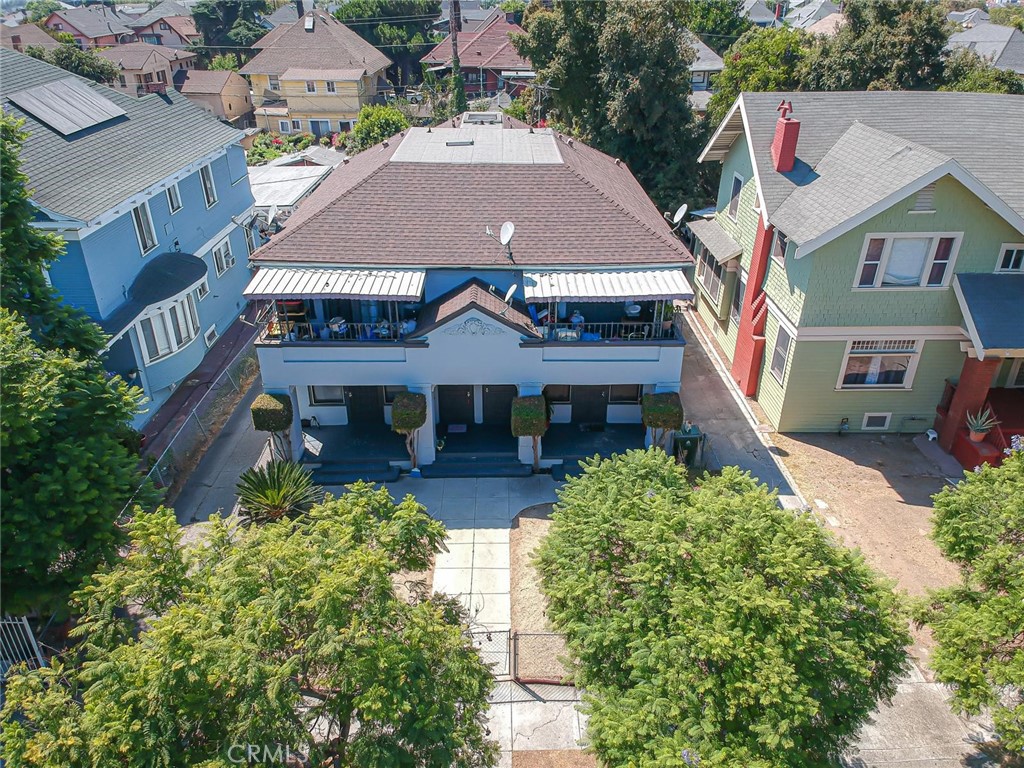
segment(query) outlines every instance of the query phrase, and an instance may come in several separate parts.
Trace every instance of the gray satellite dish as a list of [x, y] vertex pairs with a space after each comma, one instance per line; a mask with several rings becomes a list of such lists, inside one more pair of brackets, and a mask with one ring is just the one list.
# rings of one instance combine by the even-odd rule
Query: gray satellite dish
[[686, 214], [688, 209], [688, 204], [683, 204], [677, 209], [672, 218], [672, 223], [678, 225], [683, 218]]
[[515, 226], [510, 220], [502, 224], [500, 232], [500, 240], [501, 245], [506, 246], [510, 243], [515, 231]]

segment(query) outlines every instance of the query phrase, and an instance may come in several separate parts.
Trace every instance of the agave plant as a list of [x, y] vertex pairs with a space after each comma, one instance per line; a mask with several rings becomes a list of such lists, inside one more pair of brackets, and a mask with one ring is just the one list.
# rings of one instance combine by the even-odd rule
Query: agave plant
[[1000, 423], [993, 415], [990, 408], [986, 409], [975, 414], [967, 413], [966, 418], [966, 423], [970, 431], [979, 434], [985, 434], [989, 432]]
[[242, 516], [249, 524], [275, 521], [284, 517], [294, 517], [307, 511], [322, 498], [322, 489], [314, 483], [310, 472], [299, 464], [291, 461], [272, 461], [264, 466], [249, 469], [242, 474], [236, 487]]

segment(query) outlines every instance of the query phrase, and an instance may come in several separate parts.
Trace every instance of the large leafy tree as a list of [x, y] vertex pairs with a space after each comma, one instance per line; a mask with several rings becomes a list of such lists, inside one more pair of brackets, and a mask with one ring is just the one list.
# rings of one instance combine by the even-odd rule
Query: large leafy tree
[[935, 523], [932, 536], [944, 554], [960, 568], [964, 580], [960, 584], [932, 593], [917, 617], [931, 625], [938, 646], [931, 662], [938, 680], [953, 686], [954, 700], [966, 712], [976, 713], [984, 709], [991, 710], [996, 728], [1004, 745], [1015, 754], [1024, 753], [1024, 447], [1018, 439], [1015, 449], [997, 469], [987, 464], [952, 488], [946, 488], [934, 497]]
[[28, 23], [35, 23], [46, 19], [50, 14], [63, 8], [62, 4], [57, 0], [29, 0], [24, 7]]
[[50, 52], [41, 47], [31, 46], [26, 52], [30, 55], [85, 78], [100, 83], [110, 83], [117, 79], [121, 69], [115, 63], [97, 55], [94, 50], [82, 50], [74, 42], [64, 42]]
[[724, 69], [715, 79], [715, 90], [709, 103], [708, 118], [712, 124], [717, 125], [725, 116], [742, 91], [774, 91], [797, 90], [801, 82], [801, 65], [808, 52], [808, 38], [802, 31], [786, 27], [764, 29], [755, 27], [746, 32], [723, 54]]
[[36, 213], [28, 197], [26, 177], [20, 168], [19, 151], [25, 137], [18, 122], [5, 114], [0, 117], [2, 152], [0, 264], [4, 273], [0, 286], [0, 365], [3, 408], [0, 412], [0, 502], [4, 517], [4, 535], [0, 540], [3, 602], [7, 611], [54, 607], [100, 563], [114, 555], [119, 538], [115, 520], [140, 483], [130, 425], [138, 407], [137, 390], [130, 390], [120, 378], [108, 379], [97, 356], [104, 339], [99, 328], [78, 311], [63, 304], [44, 278], [44, 270], [62, 254], [62, 240], [31, 225]]
[[705, 43], [719, 53], [725, 51], [738, 38], [753, 26], [752, 22], [743, 14], [743, 0], [697, 0], [690, 3], [685, 15], [685, 24], [688, 29], [702, 38]]
[[844, 749], [879, 701], [892, 696], [906, 664], [907, 626], [897, 598], [856, 553], [841, 546], [810, 517], [779, 508], [776, 496], [733, 467], [718, 477], [704, 476], [696, 489], [665, 452], [649, 450], [589, 462], [583, 474], [567, 483], [554, 510], [552, 530], [539, 549], [538, 564], [553, 625], [565, 633], [589, 714], [588, 736], [601, 762], [608, 765], [667, 766], [818, 766], [828, 764]]
[[268, 7], [266, 0], [202, 0], [191, 9], [197, 28], [203, 39], [202, 50], [209, 56], [236, 51], [240, 48], [248, 48], [267, 32], [258, 22], [258, 16], [266, 11]]
[[[206, 541], [186, 546], [171, 509], [138, 514], [131, 527], [132, 551], [118, 566], [97, 575], [79, 595], [86, 660], [83, 666], [17, 673], [9, 679], [4, 714], [4, 757], [12, 764], [45, 766], [227, 766], [238, 761], [240, 745], [278, 746], [308, 756], [310, 765], [460, 767], [493, 765], [497, 746], [487, 740], [484, 716], [492, 677], [461, 625], [462, 610], [454, 599], [441, 596], [399, 598], [394, 583], [400, 572], [424, 569], [446, 534], [410, 496], [396, 505], [385, 490], [360, 483], [340, 499], [329, 498], [302, 517], [239, 530], [216, 520]], [[142, 630], [121, 618], [120, 605], [145, 618]]]
[[385, 105], [367, 105], [361, 109], [351, 135], [349, 148], [354, 154], [375, 145], [408, 128], [409, 124], [408, 120], [400, 110], [394, 107]]
[[844, 23], [836, 35], [819, 39], [804, 63], [802, 82], [805, 90], [889, 90], [934, 89], [941, 84], [943, 73], [943, 51], [949, 39], [949, 28], [940, 4], [923, 0], [850, 0], [844, 7]]
[[1013, 26], [1024, 32], [1024, 6], [1020, 5], [1008, 6], [996, 6], [989, 9], [990, 19], [991, 23], [1009, 26]]
[[1024, 94], [1024, 77], [1010, 70], [999, 69], [973, 51], [965, 49], [959, 49], [951, 54], [945, 62], [945, 83], [940, 90], [1017, 94]]
[[417, 65], [420, 59], [436, 42], [436, 36], [432, 31], [432, 25], [441, 13], [441, 0], [344, 0], [335, 8], [334, 13], [337, 18], [370, 43], [381, 48], [395, 63], [399, 82], [403, 85], [409, 85], [418, 69]]

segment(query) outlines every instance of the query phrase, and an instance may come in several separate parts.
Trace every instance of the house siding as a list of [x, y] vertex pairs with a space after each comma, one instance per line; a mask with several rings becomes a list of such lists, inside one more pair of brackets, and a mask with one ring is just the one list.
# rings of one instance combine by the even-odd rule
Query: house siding
[[64, 241], [64, 252], [50, 267], [48, 272], [52, 285], [59, 293], [65, 303], [81, 308], [93, 319], [99, 319], [98, 305], [89, 270], [82, 246], [78, 241]]

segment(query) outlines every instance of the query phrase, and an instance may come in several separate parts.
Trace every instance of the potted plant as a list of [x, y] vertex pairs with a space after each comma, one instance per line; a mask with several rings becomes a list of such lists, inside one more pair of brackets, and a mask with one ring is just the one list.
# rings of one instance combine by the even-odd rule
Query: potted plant
[[969, 430], [969, 438], [972, 442], [979, 443], [984, 442], [988, 433], [996, 426], [1001, 423], [993, 417], [990, 407], [975, 414], [967, 413], [966, 418], [966, 423]]
[[662, 303], [659, 309], [658, 314], [655, 318], [655, 322], [660, 322], [663, 330], [667, 331], [671, 329], [674, 317], [675, 309], [673, 302], [666, 301]]

